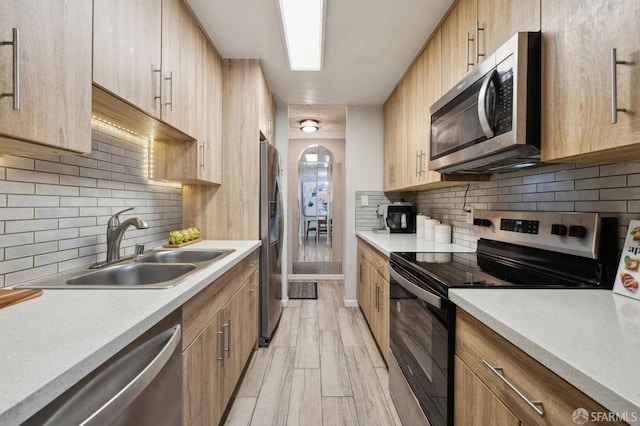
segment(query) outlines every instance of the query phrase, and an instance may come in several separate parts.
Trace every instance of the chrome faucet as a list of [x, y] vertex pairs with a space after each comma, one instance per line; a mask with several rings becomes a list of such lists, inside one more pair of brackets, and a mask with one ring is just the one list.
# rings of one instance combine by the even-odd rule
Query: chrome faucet
[[120, 224], [119, 215], [127, 211], [135, 209], [132, 207], [114, 214], [109, 220], [107, 226], [107, 263], [113, 262], [120, 259], [120, 246], [124, 233], [129, 226], [134, 226], [138, 229], [147, 229], [149, 226], [146, 221], [139, 218], [130, 218], [121, 223]]

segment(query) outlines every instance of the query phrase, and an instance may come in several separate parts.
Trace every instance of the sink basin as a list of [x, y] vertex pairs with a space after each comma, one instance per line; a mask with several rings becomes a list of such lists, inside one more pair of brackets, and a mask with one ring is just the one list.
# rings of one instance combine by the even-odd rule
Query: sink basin
[[180, 264], [156, 264], [134, 263], [110, 266], [100, 270], [75, 277], [65, 281], [70, 286], [107, 287], [160, 287], [165, 288], [176, 284], [177, 279], [196, 268], [195, 265], [182, 263]]
[[193, 249], [189, 250], [158, 250], [150, 251], [135, 259], [129, 258], [102, 268], [89, 271], [61, 274], [56, 277], [48, 277], [16, 286], [16, 288], [79, 289], [160, 289], [173, 287], [181, 282], [190, 275], [209, 266], [235, 251], [234, 249]]
[[186, 263], [211, 261], [212, 260], [223, 257], [232, 252], [232, 250], [160, 250], [147, 253], [135, 261], [139, 263]]

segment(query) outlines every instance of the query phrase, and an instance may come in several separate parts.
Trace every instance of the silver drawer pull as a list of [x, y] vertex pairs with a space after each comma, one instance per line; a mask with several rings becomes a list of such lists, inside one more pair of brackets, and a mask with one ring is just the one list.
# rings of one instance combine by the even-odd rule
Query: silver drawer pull
[[256, 266], [257, 262], [257, 260], [252, 260], [254, 261], [251, 261], [249, 266], [252, 267]]
[[488, 362], [484, 359], [482, 359], [483, 363], [494, 373], [508, 386], [522, 399], [540, 416], [544, 417], [543, 404], [541, 401], [532, 401], [528, 398], [507, 379], [502, 372], [503, 368], [501, 367], [494, 367]]

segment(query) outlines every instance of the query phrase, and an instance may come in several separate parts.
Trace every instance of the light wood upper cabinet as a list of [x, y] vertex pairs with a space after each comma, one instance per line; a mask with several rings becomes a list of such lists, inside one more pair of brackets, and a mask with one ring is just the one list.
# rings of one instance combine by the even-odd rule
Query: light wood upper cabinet
[[476, 37], [478, 41], [474, 62], [480, 63], [517, 32], [528, 31], [540, 31], [540, 0], [521, 0], [517, 1], [507, 0], [477, 0], [477, 15], [478, 29]]
[[194, 114], [194, 108], [197, 103], [197, 88], [195, 83], [199, 81], [197, 67], [198, 43], [200, 35], [198, 24], [182, 0], [162, 0], [162, 72], [163, 80], [162, 84], [163, 96], [162, 120], [170, 124], [191, 136], [196, 136], [198, 132], [198, 125], [197, 114]]
[[92, 2], [80, 0], [42, 2], [33, 0], [3, 0], [0, 16], [0, 85], [0, 127], [0, 153], [24, 154], [33, 153], [88, 153], [91, 149], [91, 76]]
[[459, 0], [442, 23], [440, 28], [442, 40], [442, 60], [441, 64], [442, 70], [441, 89], [444, 94], [455, 85], [470, 71], [477, 65], [475, 58], [476, 41], [475, 40], [477, 9], [476, 0]]
[[275, 141], [274, 139], [275, 133], [275, 117], [276, 109], [274, 100], [263, 71], [261, 69], [261, 74], [258, 78], [259, 92], [259, 99], [258, 103], [259, 109], [259, 128], [264, 138], [274, 145]]
[[161, 21], [162, 0], [142, 0], [138, 1], [122, 0], [94, 0], [93, 75], [93, 80], [95, 84], [120, 97], [154, 117], [160, 119], [161, 111], [160, 97], [161, 69]]
[[[621, 0], [614, 3], [606, 2], [570, 0], [559, 2], [544, 0], [541, 7], [542, 53], [542, 138], [541, 156], [543, 161], [605, 162], [614, 161], [640, 160], [640, 101], [638, 79], [640, 68], [638, 48], [640, 44], [640, 3], [633, 0]], [[617, 49], [617, 61], [625, 62], [616, 66], [615, 75], [617, 79], [617, 107], [627, 111], [617, 113], [617, 123], [612, 125], [612, 48]]]
[[395, 90], [390, 96], [384, 106], [385, 121], [384, 122], [384, 191], [390, 191], [400, 189], [407, 186], [410, 171], [407, 167], [407, 132], [406, 109], [407, 101], [406, 97], [407, 89], [407, 82], [403, 79], [399, 83]]

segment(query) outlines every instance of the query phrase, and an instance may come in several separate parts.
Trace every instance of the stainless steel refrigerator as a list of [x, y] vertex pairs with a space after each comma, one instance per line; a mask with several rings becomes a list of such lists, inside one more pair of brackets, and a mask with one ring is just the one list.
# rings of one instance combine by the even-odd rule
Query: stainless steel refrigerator
[[281, 301], [282, 297], [281, 272], [283, 237], [284, 226], [283, 221], [283, 209], [280, 184], [280, 178], [279, 153], [274, 146], [265, 141], [260, 141], [260, 162], [260, 237], [262, 241], [260, 261], [260, 301], [259, 312], [260, 318], [260, 329], [259, 346], [268, 346], [272, 338], [281, 315], [282, 309]]

